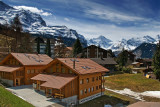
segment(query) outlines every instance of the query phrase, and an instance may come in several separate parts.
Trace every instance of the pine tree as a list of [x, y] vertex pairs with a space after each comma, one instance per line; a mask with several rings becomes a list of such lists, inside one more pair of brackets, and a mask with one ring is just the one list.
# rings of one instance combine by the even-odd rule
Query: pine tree
[[25, 53], [32, 52], [32, 50], [30, 40], [30, 34], [25, 32], [23, 32], [22, 25], [21, 23], [18, 15], [16, 15], [16, 16], [11, 24], [11, 30], [6, 30], [11, 32], [6, 32], [8, 36], [9, 35], [15, 39], [12, 43], [11, 50], [12, 52], [16, 52]]
[[121, 65], [122, 69], [124, 65], [125, 66], [127, 63], [128, 57], [128, 53], [125, 49], [124, 51], [124, 48], [123, 48], [121, 53], [119, 55], [117, 61], [120, 67]]
[[[19, 47], [20, 45], [19, 44], [20, 44], [21, 40], [22, 25], [21, 22], [20, 23], [19, 16], [17, 14], [16, 17], [13, 19], [13, 21], [11, 22], [11, 27], [13, 31], [12, 32], [13, 34], [12, 35], [15, 38], [15, 43], [13, 45], [14, 45], [12, 49], [13, 52], [19, 52], [20, 50], [19, 50]], [[18, 45], [19, 45], [19, 46]]]
[[78, 38], [74, 44], [73, 49], [73, 56], [75, 57], [80, 53], [82, 52], [82, 46], [79, 39]]
[[38, 37], [36, 41], [37, 43], [37, 53], [40, 54], [40, 37]]
[[153, 62], [152, 62], [154, 74], [156, 75], [157, 79], [159, 79], [160, 81], [160, 43], [158, 43], [157, 46], [157, 48], [153, 57]]
[[51, 48], [50, 43], [50, 39], [47, 38], [46, 50], [45, 51], [47, 55], [51, 57]]

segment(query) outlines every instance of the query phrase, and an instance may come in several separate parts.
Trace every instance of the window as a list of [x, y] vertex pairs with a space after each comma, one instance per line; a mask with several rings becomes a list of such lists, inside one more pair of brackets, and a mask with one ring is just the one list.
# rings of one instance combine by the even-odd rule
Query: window
[[86, 79], [87, 83], [89, 83], [89, 78]]
[[92, 77], [92, 82], [94, 82], [94, 77]]
[[90, 93], [90, 88], [88, 88], [88, 92]]
[[56, 72], [59, 72], [59, 63], [57, 63], [56, 66]]
[[80, 84], [84, 84], [82, 83], [84, 82], [82, 78], [80, 81]]
[[92, 93], [94, 91], [94, 87], [92, 87]]
[[52, 89], [48, 89], [49, 94], [52, 94]]
[[96, 86], [96, 90], [98, 90], [98, 86]]
[[99, 76], [99, 80], [101, 80], [101, 76]]
[[81, 89], [80, 94], [83, 95], [84, 93], [83, 89], [82, 91]]
[[69, 69], [69, 73], [72, 73], [72, 70]]
[[29, 83], [30, 81], [29, 77], [28, 79], [27, 79]]
[[27, 70], [27, 73], [30, 74], [30, 70]]
[[61, 70], [62, 73], [65, 73], [65, 69], [63, 67]]
[[98, 76], [97, 75], [96, 80], [98, 80]]
[[87, 93], [87, 89], [85, 89], [84, 92]]
[[99, 89], [101, 89], [101, 85], [99, 85]]
[[56, 71], [57, 72], [59, 72], [59, 68], [57, 66]]

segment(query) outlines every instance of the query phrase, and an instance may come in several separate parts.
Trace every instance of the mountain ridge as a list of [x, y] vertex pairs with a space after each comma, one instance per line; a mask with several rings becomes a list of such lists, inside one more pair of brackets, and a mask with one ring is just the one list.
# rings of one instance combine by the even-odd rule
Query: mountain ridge
[[38, 14], [30, 12], [32, 11], [26, 10], [22, 10], [24, 9], [19, 10], [12, 7], [8, 5], [1, 1], [0, 2], [0, 24], [1, 24], [5, 25], [6, 23], [10, 24], [16, 15], [19, 15], [20, 20], [22, 24], [24, 31], [31, 33], [33, 35], [39, 36], [43, 36], [47, 38], [56, 38], [59, 36], [61, 36], [66, 44], [68, 45], [66, 46], [72, 46], [74, 42], [78, 37], [85, 48], [88, 45], [94, 45], [99, 46], [105, 49], [110, 49], [113, 51], [121, 51], [123, 47], [124, 48], [128, 50], [133, 50], [135, 49], [143, 43], [157, 43], [160, 39], [160, 35], [157, 35], [156, 38], [154, 38], [150, 36], [147, 35], [142, 37], [133, 37], [129, 39], [124, 39], [124, 38], [118, 41], [114, 42], [110, 39], [109, 39], [102, 35], [96, 38], [86, 39], [84, 35], [79, 34], [76, 30], [72, 29], [67, 28], [69, 27], [63, 26], [47, 26], [45, 20]]

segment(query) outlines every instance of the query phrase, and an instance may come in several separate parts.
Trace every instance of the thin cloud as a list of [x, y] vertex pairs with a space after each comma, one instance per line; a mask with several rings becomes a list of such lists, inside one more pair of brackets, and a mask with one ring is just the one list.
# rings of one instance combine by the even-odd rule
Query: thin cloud
[[127, 15], [123, 13], [113, 11], [109, 11], [104, 9], [97, 9], [96, 8], [92, 9], [86, 10], [86, 12], [88, 16], [92, 16], [95, 17], [96, 16], [100, 18], [105, 20], [109, 20], [113, 22], [117, 22], [128, 21], [143, 21], [147, 19], [145, 19], [140, 17], [132, 16]]
[[63, 19], [66, 21], [70, 21], [70, 19], [66, 18]]
[[39, 14], [43, 16], [48, 16], [52, 15], [52, 13], [46, 12], [45, 12], [41, 9], [36, 8], [36, 7], [22, 6], [14, 6], [15, 9], [20, 9], [18, 10], [22, 9], [31, 11], [31, 12]]

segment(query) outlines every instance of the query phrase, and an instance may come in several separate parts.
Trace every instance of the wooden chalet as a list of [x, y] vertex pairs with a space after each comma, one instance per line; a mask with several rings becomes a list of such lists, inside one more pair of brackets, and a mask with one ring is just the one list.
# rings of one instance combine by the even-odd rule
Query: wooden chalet
[[31, 78], [42, 72], [43, 68], [52, 61], [52, 57], [51, 59], [49, 56], [42, 54], [35, 54], [17, 53], [11, 53], [2, 60], [0, 64], [0, 80], [1, 80], [6, 83], [10, 85], [10, 86], [14, 86], [27, 85], [32, 84], [32, 81], [29, 79]]
[[66, 47], [64, 50], [65, 55], [63, 56], [66, 58], [72, 58], [73, 56], [73, 48], [71, 47]]
[[83, 49], [82, 56], [85, 58], [107, 58], [111, 57], [111, 58], [115, 55], [111, 55], [114, 53], [110, 54], [112, 53], [108, 53], [110, 52], [104, 49], [94, 45], [91, 45]]
[[75, 104], [79, 103], [80, 104], [98, 97], [103, 95], [105, 90], [104, 85], [105, 80], [104, 79], [104, 73], [108, 71], [108, 69], [107, 69], [93, 61], [89, 59], [77, 58], [76, 59], [70, 58], [57, 58], [47, 65], [45, 69], [43, 70], [43, 74], [40, 74], [30, 79], [33, 80], [33, 86], [35, 90], [39, 90], [45, 93], [47, 97], [48, 96], [53, 96], [53, 97], [61, 99], [62, 102], [70, 103]]
[[[126, 50], [124, 51], [127, 53], [128, 57], [127, 64], [125, 65], [130, 65], [134, 62], [135, 62], [136, 55], [134, 54], [133, 53], [133, 52]], [[116, 56], [119, 57], [119, 55], [122, 53], [120, 53]]]

